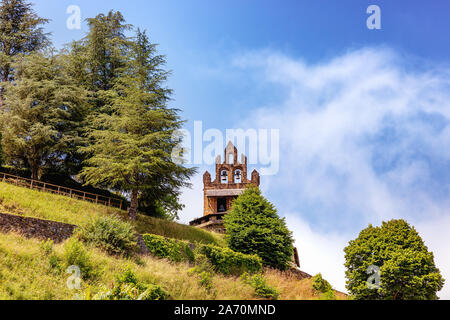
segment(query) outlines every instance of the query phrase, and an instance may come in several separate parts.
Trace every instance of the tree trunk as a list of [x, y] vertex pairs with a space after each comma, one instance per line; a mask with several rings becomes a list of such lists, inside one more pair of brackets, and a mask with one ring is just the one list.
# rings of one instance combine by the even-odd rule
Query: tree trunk
[[136, 220], [137, 216], [138, 198], [138, 192], [137, 190], [133, 190], [131, 194], [131, 199], [130, 206], [128, 210], [129, 219]]
[[30, 169], [32, 169], [32, 179], [34, 180], [38, 180], [39, 176], [38, 178], [39, 167], [38, 166], [34, 166]]

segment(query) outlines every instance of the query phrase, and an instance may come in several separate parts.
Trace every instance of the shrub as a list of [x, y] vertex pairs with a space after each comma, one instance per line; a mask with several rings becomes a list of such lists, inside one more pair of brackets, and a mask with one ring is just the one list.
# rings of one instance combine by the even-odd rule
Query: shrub
[[228, 248], [224, 248], [211, 245], [199, 245], [199, 251], [206, 256], [214, 267], [215, 271], [228, 275], [231, 274], [240, 274], [244, 272], [248, 272], [252, 273], [256, 272], [261, 271], [262, 267], [262, 263], [261, 258], [256, 255], [249, 255], [234, 251]]
[[196, 260], [193, 252], [189, 245], [189, 243], [172, 239], [165, 238], [161, 236], [150, 234], [144, 234], [143, 238], [146, 245], [151, 254], [161, 258], [166, 258], [172, 261], [179, 262], [184, 261], [188, 261], [192, 262]]
[[91, 300], [166, 300], [167, 295], [160, 286], [154, 285], [147, 285], [147, 288], [143, 291], [130, 284], [122, 284], [111, 289], [105, 289], [92, 297], [88, 294], [86, 294], [86, 299]]
[[85, 226], [78, 231], [79, 238], [83, 241], [99, 248], [113, 255], [119, 255], [130, 256], [136, 251], [137, 245], [136, 236], [132, 226], [128, 223], [121, 220], [114, 216], [101, 216], [96, 219], [91, 221]]
[[89, 253], [84, 246], [82, 242], [75, 238], [71, 238], [65, 243], [64, 248], [64, 257], [65, 267], [74, 266], [78, 266], [80, 269], [82, 278], [86, 280], [86, 279], [90, 279], [96, 276], [94, 267]]
[[278, 290], [268, 285], [265, 280], [263, 275], [261, 274], [250, 275], [247, 273], [243, 273], [240, 279], [255, 289], [255, 295], [259, 297], [264, 298], [275, 300], [277, 300], [280, 294]]
[[117, 275], [115, 283], [111, 289], [105, 289], [92, 297], [90, 297], [90, 293], [88, 290], [86, 296], [87, 299], [98, 300], [165, 300], [168, 296], [164, 290], [158, 285], [141, 283], [129, 265], [127, 268]]
[[335, 295], [333, 290], [332, 287], [328, 281], [324, 279], [320, 273], [319, 273], [312, 278], [312, 286], [315, 291], [320, 294], [322, 299], [328, 300], [332, 300], [335, 299]]
[[253, 187], [245, 190], [233, 203], [232, 209], [224, 218], [224, 224], [227, 231], [227, 240], [230, 249], [247, 254], [256, 254], [261, 257], [264, 265], [281, 270], [286, 270], [290, 265], [292, 261], [293, 251], [293, 241], [292, 234], [288, 229], [284, 220], [278, 216], [276, 208], [266, 199], [261, 194], [260, 189]]
[[312, 285], [313, 289], [317, 291], [317, 292], [324, 293], [330, 290], [332, 290], [332, 288], [328, 281], [324, 279], [320, 273], [319, 273], [312, 278]]
[[196, 249], [195, 254], [196, 259], [195, 260], [195, 267], [191, 268], [188, 273], [190, 275], [197, 275], [199, 279], [200, 286], [204, 287], [207, 291], [211, 291], [213, 289], [212, 282], [212, 278], [214, 275], [214, 268], [213, 266], [207, 257]]

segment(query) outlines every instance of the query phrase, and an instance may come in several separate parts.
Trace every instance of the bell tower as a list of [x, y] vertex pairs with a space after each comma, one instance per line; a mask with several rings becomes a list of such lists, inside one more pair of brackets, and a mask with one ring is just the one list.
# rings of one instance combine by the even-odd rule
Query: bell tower
[[231, 209], [233, 201], [243, 192], [248, 185], [260, 186], [260, 174], [255, 170], [252, 172], [250, 181], [248, 178], [247, 167], [247, 157], [242, 153], [240, 157], [237, 148], [229, 141], [224, 151], [224, 159], [219, 155], [216, 159], [214, 180], [212, 182], [212, 175], [207, 171], [203, 174], [204, 194], [204, 204], [203, 217], [189, 223], [194, 226], [204, 227], [216, 231], [223, 232], [223, 216]]

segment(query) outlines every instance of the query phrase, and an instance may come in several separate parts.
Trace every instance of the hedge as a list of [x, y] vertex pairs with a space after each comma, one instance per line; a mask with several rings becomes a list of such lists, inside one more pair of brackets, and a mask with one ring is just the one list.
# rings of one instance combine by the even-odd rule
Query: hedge
[[194, 254], [189, 245], [189, 243], [184, 241], [166, 238], [158, 235], [149, 234], [145, 234], [143, 237], [145, 243], [150, 253], [158, 257], [162, 258], [166, 258], [172, 261], [179, 262], [184, 261], [188, 261], [192, 262], [195, 261]]
[[228, 275], [238, 275], [244, 272], [254, 273], [262, 270], [262, 261], [260, 257], [256, 255], [250, 255], [236, 252], [228, 248], [224, 248], [211, 245], [200, 245], [199, 251], [206, 256], [214, 267], [216, 271]]
[[[213, 266], [216, 272], [222, 273], [226, 275], [238, 275], [244, 272], [254, 273], [262, 270], [262, 259], [256, 255], [250, 255], [236, 252], [228, 248], [219, 247], [213, 245], [197, 244], [197, 254], [206, 256]], [[166, 238], [158, 235], [150, 234], [146, 234], [142, 236], [150, 253], [157, 257], [164, 258], [177, 262], [187, 261], [191, 262], [195, 262], [196, 258], [189, 242]]]

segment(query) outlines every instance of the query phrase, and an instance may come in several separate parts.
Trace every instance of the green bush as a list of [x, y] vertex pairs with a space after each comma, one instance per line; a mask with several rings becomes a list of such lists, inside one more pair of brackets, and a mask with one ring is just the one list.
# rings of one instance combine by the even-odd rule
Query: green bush
[[116, 276], [116, 281], [111, 289], [105, 289], [91, 297], [89, 289], [86, 294], [86, 299], [91, 300], [165, 300], [168, 296], [166, 292], [158, 285], [141, 283], [129, 265], [124, 271]]
[[335, 295], [333, 290], [332, 287], [328, 281], [324, 279], [320, 273], [319, 273], [312, 278], [312, 286], [315, 291], [320, 294], [322, 299], [327, 300], [331, 300], [335, 299]]
[[188, 271], [189, 275], [197, 275], [199, 279], [199, 285], [203, 287], [208, 291], [212, 291], [213, 287], [212, 279], [214, 275], [214, 267], [209, 260], [205, 255], [199, 252], [198, 248], [196, 248], [195, 252], [195, 266]]
[[255, 289], [255, 295], [259, 297], [264, 298], [275, 300], [277, 300], [280, 294], [278, 290], [268, 285], [265, 280], [263, 275], [261, 274], [250, 275], [247, 273], [243, 273], [240, 279]]
[[189, 245], [189, 243], [172, 239], [165, 238], [161, 236], [150, 234], [144, 234], [143, 238], [146, 245], [151, 254], [161, 258], [166, 258], [172, 261], [179, 262], [184, 261], [188, 261], [192, 262], [196, 260], [193, 252]]
[[328, 281], [324, 279], [320, 273], [319, 273], [312, 278], [312, 285], [313, 289], [317, 291], [317, 292], [324, 293], [328, 291], [332, 290], [332, 288]]
[[121, 220], [114, 216], [101, 216], [93, 220], [89, 221], [89, 223], [78, 231], [78, 235], [81, 240], [87, 243], [97, 247], [113, 255], [117, 255], [130, 256], [136, 252], [137, 246], [136, 235], [133, 228], [129, 223], [121, 221]]
[[64, 248], [64, 258], [65, 268], [72, 266], [79, 266], [81, 273], [81, 277], [86, 280], [94, 278], [96, 275], [94, 266], [92, 262], [91, 257], [89, 253], [84, 246], [82, 242], [75, 238], [71, 238], [65, 243]]
[[234, 251], [228, 248], [224, 248], [211, 245], [199, 245], [199, 251], [206, 256], [214, 267], [215, 271], [228, 275], [230, 274], [237, 275], [246, 272], [254, 273], [262, 270], [262, 263], [261, 258], [256, 255], [249, 255]]
[[111, 289], [105, 289], [90, 298], [90, 294], [86, 294], [86, 299], [91, 300], [166, 300], [167, 295], [161, 287], [156, 285], [147, 285], [147, 288], [143, 291], [136, 287], [131, 284], [122, 284]]
[[264, 265], [277, 269], [284, 270], [288, 269], [292, 262], [293, 252], [293, 239], [292, 234], [287, 227], [284, 218], [279, 217], [276, 209], [273, 204], [263, 197], [259, 189], [255, 187], [251, 187], [246, 189], [233, 203], [232, 209], [224, 218], [224, 224], [227, 231], [226, 238], [230, 249], [247, 254], [256, 254], [261, 257]]

